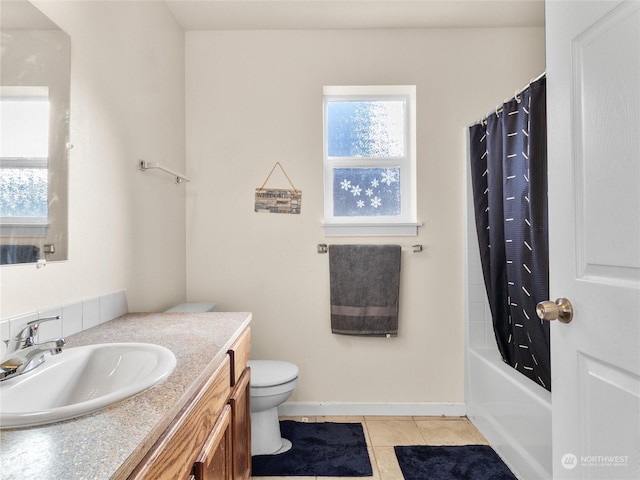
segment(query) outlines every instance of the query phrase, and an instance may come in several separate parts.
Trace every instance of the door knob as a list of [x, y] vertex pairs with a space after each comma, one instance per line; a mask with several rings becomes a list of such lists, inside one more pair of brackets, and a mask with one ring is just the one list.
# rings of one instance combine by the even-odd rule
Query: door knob
[[569, 300], [565, 298], [558, 298], [555, 302], [549, 301], [544, 301], [537, 304], [536, 309], [536, 313], [541, 320], [548, 320], [546, 321], [558, 320], [563, 323], [568, 323], [572, 321], [573, 315], [573, 307]]

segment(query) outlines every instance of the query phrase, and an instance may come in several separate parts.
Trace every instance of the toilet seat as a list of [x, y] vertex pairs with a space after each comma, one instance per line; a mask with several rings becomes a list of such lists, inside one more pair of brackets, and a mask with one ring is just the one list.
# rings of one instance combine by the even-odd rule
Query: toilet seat
[[289, 395], [297, 386], [297, 378], [287, 383], [278, 385], [265, 387], [250, 387], [250, 393], [251, 397], [256, 399], [262, 397], [271, 397], [280, 395], [284, 394]]
[[250, 387], [253, 389], [268, 388], [286, 384], [298, 379], [299, 370], [297, 366], [289, 362], [268, 360], [250, 360], [248, 363], [251, 370], [251, 374]]

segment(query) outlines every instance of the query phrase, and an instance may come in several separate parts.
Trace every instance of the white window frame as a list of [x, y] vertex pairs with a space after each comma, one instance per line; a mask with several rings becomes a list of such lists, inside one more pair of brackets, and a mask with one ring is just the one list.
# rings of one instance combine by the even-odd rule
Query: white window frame
[[[0, 237], [47, 237], [49, 230], [49, 217], [0, 217]], [[49, 88], [44, 86], [2, 86], [0, 89], [0, 97], [9, 99], [30, 98], [49, 98]], [[36, 158], [30, 157], [0, 157], [0, 168], [36, 168], [49, 169], [48, 157], [44, 158], [40, 157]]]
[[[417, 228], [422, 224], [417, 222], [416, 165], [416, 86], [395, 85], [393, 86], [323, 86], [323, 152], [324, 174], [324, 231], [327, 236], [340, 235], [406, 235], [413, 236], [417, 235]], [[399, 99], [406, 101], [405, 138], [405, 157], [328, 157], [328, 122], [327, 109], [329, 101], [381, 101]], [[334, 216], [333, 168], [359, 168], [400, 168], [401, 212], [398, 216]]]

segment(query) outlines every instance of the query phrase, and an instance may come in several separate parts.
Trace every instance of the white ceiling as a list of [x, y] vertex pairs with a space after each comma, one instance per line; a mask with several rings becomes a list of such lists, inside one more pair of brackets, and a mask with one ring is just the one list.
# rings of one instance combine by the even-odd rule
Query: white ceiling
[[186, 30], [325, 29], [417, 28], [455, 28], [544, 26], [544, 0], [164, 0], [181, 26]]

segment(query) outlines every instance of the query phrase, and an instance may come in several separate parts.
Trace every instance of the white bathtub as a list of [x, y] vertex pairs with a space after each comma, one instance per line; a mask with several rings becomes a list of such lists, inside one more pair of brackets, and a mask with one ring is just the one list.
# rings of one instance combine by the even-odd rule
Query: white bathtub
[[508, 465], [517, 477], [524, 480], [542, 479], [547, 480], [552, 478], [551, 417], [551, 394], [546, 390], [502, 362], [497, 349], [486, 348], [478, 349], [469, 348], [467, 358], [467, 415]]

